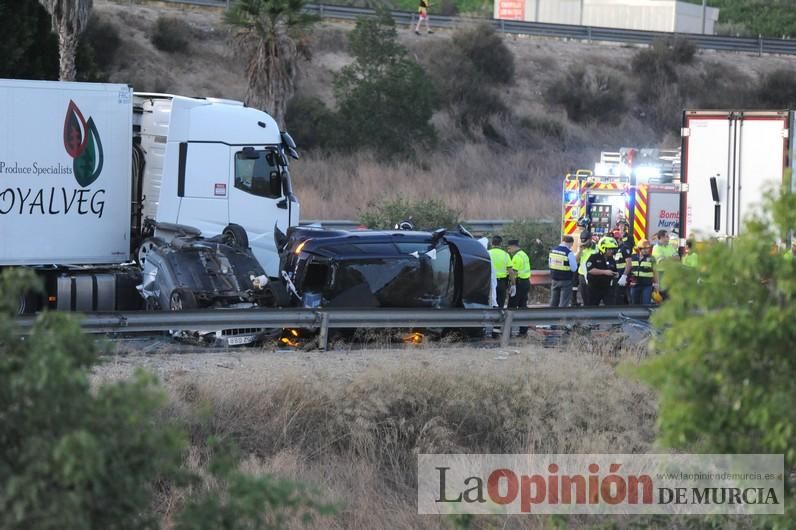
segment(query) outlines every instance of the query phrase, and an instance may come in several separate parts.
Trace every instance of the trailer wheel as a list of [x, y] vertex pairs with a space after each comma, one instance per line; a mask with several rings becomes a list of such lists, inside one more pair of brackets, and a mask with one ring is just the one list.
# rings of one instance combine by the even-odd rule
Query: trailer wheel
[[176, 288], [171, 293], [169, 301], [169, 309], [172, 311], [181, 311], [195, 309], [199, 307], [195, 296], [191, 290], [182, 288]]
[[225, 245], [235, 248], [245, 249], [249, 247], [249, 243], [247, 234], [243, 227], [237, 224], [231, 223], [225, 227], [222, 233], [222, 239]]
[[147, 256], [151, 250], [157, 246], [160, 241], [154, 238], [147, 238], [140, 244], [136, 252], [135, 258], [137, 263], [142, 270], [146, 262]]

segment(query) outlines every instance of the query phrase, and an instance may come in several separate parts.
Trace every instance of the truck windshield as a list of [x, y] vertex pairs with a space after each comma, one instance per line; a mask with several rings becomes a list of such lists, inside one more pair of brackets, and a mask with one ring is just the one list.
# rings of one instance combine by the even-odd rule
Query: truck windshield
[[277, 152], [271, 148], [267, 150], [246, 150], [235, 153], [235, 187], [250, 194], [268, 198], [278, 198], [282, 196], [283, 180], [283, 172], [285, 168], [279, 165]]

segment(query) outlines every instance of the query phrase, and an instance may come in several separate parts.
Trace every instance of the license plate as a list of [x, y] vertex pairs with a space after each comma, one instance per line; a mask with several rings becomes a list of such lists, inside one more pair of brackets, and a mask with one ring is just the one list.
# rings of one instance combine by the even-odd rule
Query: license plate
[[255, 340], [255, 336], [251, 335], [245, 336], [235, 336], [226, 338], [227, 344], [231, 346], [234, 345], [239, 345], [250, 344]]

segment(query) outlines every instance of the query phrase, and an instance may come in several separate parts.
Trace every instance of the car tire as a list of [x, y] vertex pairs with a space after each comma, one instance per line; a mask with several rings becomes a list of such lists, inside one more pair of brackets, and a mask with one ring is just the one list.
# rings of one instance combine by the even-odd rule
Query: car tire
[[198, 308], [198, 303], [194, 294], [190, 289], [180, 288], [175, 288], [172, 292], [169, 298], [169, 309], [172, 311], [182, 311], [196, 309]]
[[246, 249], [249, 248], [249, 243], [247, 234], [243, 227], [237, 224], [231, 223], [225, 227], [222, 233], [222, 241], [227, 245], [234, 248]]
[[153, 249], [162, 244], [163, 242], [158, 238], [151, 237], [144, 240], [139, 246], [136, 250], [135, 255], [135, 260], [139, 268], [143, 270], [146, 261], [146, 257], [149, 253]]
[[259, 298], [258, 304], [262, 307], [268, 307], [275, 308], [288, 307], [290, 303], [290, 295], [284, 285], [283, 285], [276, 280], [271, 280], [265, 287], [262, 294]]

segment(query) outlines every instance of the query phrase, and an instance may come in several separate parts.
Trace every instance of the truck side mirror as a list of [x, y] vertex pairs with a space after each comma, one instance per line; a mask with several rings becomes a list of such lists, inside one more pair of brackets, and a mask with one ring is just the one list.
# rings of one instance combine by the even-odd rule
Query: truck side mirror
[[295, 159], [299, 159], [299, 155], [297, 151], [297, 147], [295, 142], [291, 136], [287, 131], [282, 131], [280, 135], [281, 136], [282, 144], [287, 152], [289, 156]]

